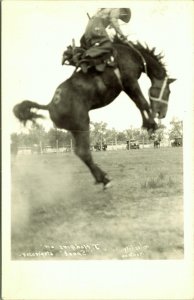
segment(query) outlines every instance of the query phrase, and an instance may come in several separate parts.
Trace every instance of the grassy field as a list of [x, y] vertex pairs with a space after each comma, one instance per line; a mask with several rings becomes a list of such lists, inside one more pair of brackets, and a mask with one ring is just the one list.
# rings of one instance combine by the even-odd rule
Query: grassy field
[[95, 161], [112, 177], [113, 187], [103, 192], [102, 185], [94, 185], [94, 180], [87, 168], [75, 155], [70, 153], [34, 155], [19, 155], [12, 159], [12, 259], [19, 259], [128, 259], [176, 259], [183, 258], [184, 249], [183, 232], [183, 181], [182, 148], [163, 148], [157, 149], [125, 150], [93, 153]]

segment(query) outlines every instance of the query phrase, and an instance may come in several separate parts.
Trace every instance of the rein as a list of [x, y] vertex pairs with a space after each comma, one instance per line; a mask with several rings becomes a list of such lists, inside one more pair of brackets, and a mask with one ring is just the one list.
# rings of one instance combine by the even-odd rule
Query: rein
[[[164, 79], [163, 85], [162, 85], [158, 99], [157, 97], [155, 97], [151, 96], [150, 91], [149, 92], [149, 96], [150, 100], [157, 102], [164, 103], [162, 104], [168, 105], [168, 102], [165, 100], [163, 98], [164, 91], [166, 87], [168, 79], [168, 77], [167, 75]], [[148, 76], [147, 68], [147, 64], [145, 59], [144, 57], [139, 50], [134, 47], [133, 44], [128, 41], [125, 43], [134, 50], [140, 57], [142, 61], [144, 68], [144, 70], [147, 76]]]
[[129, 47], [131, 47], [137, 54], [138, 52], [138, 54], [140, 57], [142, 61], [144, 68], [144, 70], [147, 76], [148, 76], [147, 68], [147, 64], [145, 59], [139, 50], [134, 47], [128, 40], [126, 43]]
[[[126, 43], [122, 43], [125, 44], [133, 49], [140, 57], [142, 61], [143, 65], [144, 71], [148, 77], [147, 66], [147, 64], [145, 59], [139, 50], [138, 50], [128, 41], [124, 42]], [[122, 89], [123, 91], [124, 89], [121, 78], [120, 70], [117, 68], [113, 70], [115, 71], [114, 72], [117, 78]]]
[[157, 102], [158, 102], [168, 105], [168, 102], [166, 100], [162, 99], [164, 92], [165, 89], [167, 84], [168, 78], [168, 76], [166, 76], [164, 80], [163, 84], [161, 88], [160, 93], [158, 98], [156, 97], [151, 96], [151, 95], [149, 90], [149, 96], [150, 100]]

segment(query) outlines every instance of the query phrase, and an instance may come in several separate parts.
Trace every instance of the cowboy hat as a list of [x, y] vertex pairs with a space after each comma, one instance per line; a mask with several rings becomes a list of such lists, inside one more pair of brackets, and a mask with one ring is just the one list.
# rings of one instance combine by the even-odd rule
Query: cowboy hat
[[119, 19], [120, 19], [126, 23], [128, 23], [130, 21], [131, 17], [131, 10], [128, 8], [120, 8], [120, 12]]

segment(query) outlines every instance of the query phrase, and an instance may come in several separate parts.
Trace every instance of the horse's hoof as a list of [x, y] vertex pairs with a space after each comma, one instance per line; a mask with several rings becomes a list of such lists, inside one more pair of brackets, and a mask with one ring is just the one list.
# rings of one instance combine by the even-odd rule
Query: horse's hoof
[[153, 132], [157, 130], [158, 128], [158, 124], [154, 121], [156, 120], [150, 120], [152, 121], [147, 122], [149, 121], [143, 123], [142, 128], [146, 129], [148, 132], [149, 134], [150, 131]]
[[109, 181], [108, 183], [104, 184], [103, 188], [104, 190], [108, 189], [112, 187], [112, 182]]

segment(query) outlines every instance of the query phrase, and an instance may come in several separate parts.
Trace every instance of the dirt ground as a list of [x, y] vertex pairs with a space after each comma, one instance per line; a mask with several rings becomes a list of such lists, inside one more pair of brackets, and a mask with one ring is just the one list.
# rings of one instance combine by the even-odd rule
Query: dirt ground
[[182, 259], [184, 254], [183, 209], [183, 171], [182, 148], [162, 148], [158, 149], [123, 150], [104, 152], [93, 152], [94, 159], [109, 175], [112, 179], [113, 187], [103, 192], [102, 185], [94, 185], [94, 180], [87, 168], [73, 153], [19, 155], [12, 159], [12, 258], [25, 260], [82, 259]]

